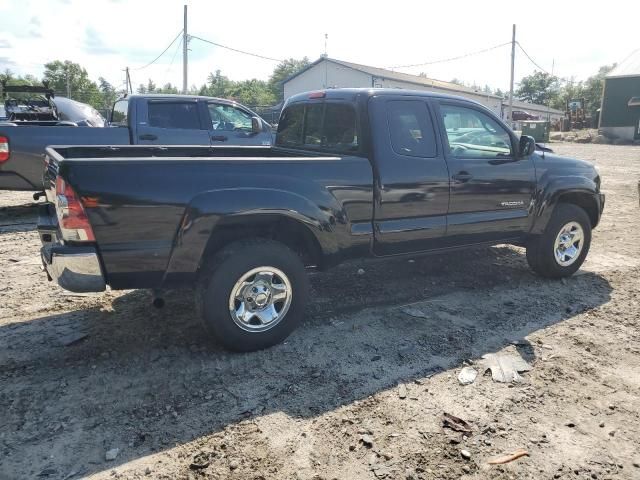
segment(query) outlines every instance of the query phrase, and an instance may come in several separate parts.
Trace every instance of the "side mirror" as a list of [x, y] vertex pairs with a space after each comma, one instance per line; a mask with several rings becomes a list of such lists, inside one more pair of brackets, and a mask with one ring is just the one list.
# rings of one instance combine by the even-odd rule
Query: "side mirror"
[[526, 135], [521, 135], [519, 143], [519, 157], [522, 158], [526, 157], [534, 153], [536, 149], [536, 142], [534, 138]]
[[261, 119], [259, 117], [255, 116], [251, 117], [252, 127], [252, 133], [255, 134], [261, 133], [263, 128]]

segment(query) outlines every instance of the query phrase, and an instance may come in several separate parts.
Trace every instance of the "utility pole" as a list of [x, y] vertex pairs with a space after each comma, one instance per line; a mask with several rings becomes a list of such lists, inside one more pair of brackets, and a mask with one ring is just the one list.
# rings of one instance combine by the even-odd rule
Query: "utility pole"
[[126, 73], [126, 91], [127, 89], [128, 93], [133, 94], [132, 86], [131, 81], [130, 73], [129, 71], [129, 67], [126, 67], [125, 71]]
[[66, 82], [67, 98], [71, 99], [71, 90], [70, 85], [69, 72], [67, 68], [66, 75]]
[[514, 86], [514, 73], [515, 59], [516, 29], [516, 25], [513, 24], [512, 42], [511, 57], [511, 64], [510, 87], [509, 101], [508, 116], [509, 125], [512, 129], [514, 125], [512, 119], [513, 104]]
[[187, 94], [188, 84], [188, 41], [189, 39], [187, 27], [187, 5], [184, 5], [184, 14], [183, 37], [183, 84], [182, 93], [186, 95]]
[[[551, 101], [550, 94], [547, 100], [547, 121], [551, 122], [550, 121], [550, 117], [551, 115], [550, 108], [550, 103]], [[554, 72], [555, 64], [555, 57], [552, 61], [551, 76], [551, 80], [553, 81]]]

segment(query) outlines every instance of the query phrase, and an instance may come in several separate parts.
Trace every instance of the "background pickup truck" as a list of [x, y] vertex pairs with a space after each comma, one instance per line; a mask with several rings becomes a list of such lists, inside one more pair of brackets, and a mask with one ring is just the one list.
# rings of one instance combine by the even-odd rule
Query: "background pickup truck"
[[571, 275], [580, 267], [589, 249], [592, 229], [598, 224], [604, 204], [598, 173], [590, 163], [536, 151], [532, 137], [518, 137], [485, 107], [462, 98], [401, 90], [338, 89], [295, 96], [287, 102], [280, 119], [275, 147], [49, 147], [44, 183], [47, 197], [38, 226], [43, 245], [42, 256], [47, 273], [63, 287], [75, 291], [101, 291], [108, 283], [113, 289], [195, 287], [196, 303], [206, 326], [223, 345], [234, 350], [253, 350], [267, 347], [286, 338], [302, 317], [307, 297], [306, 266], [322, 270], [347, 259], [445, 251], [473, 245], [507, 243], [526, 246], [528, 263], [539, 275], [556, 278]]
[[30, 122], [10, 124], [0, 123], [0, 189], [19, 190], [42, 190], [42, 166], [45, 147], [49, 145], [160, 145], [271, 145], [272, 134], [270, 125], [249, 109], [232, 101], [208, 97], [168, 95], [132, 95], [117, 100], [112, 110], [110, 127], [102, 128], [76, 128], [72, 122]]

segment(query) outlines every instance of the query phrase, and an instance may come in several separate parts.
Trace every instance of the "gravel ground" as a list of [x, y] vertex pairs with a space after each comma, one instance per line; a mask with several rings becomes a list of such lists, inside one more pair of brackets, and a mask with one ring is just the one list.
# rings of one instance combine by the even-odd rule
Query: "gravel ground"
[[[553, 144], [555, 151], [596, 162], [601, 171], [608, 204], [600, 227], [595, 231], [591, 253], [581, 272], [564, 282], [539, 279], [528, 270], [522, 249], [504, 246], [409, 260], [355, 262], [312, 277], [313, 299], [306, 322], [282, 345], [252, 354], [230, 354], [208, 341], [195, 315], [190, 291], [172, 291], [163, 310], [152, 309], [148, 292], [132, 291], [84, 295], [69, 294], [47, 281], [39, 266], [35, 208], [29, 194], [0, 191], [0, 478], [308, 479], [640, 479], [640, 217], [636, 185], [640, 175], [640, 147]], [[484, 353], [516, 353], [533, 366], [517, 383], [497, 383], [478, 366]], [[468, 421], [470, 431], [465, 434], [443, 428], [444, 411]], [[529, 455], [504, 465], [490, 466], [487, 461], [524, 447]], [[473, 385], [461, 386], [456, 375], [467, 365], [481, 370]]]

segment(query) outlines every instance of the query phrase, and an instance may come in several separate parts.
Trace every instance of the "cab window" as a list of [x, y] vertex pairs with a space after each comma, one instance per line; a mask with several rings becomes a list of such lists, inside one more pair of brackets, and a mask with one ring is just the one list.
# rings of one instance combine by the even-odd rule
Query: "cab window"
[[510, 136], [506, 129], [488, 115], [478, 110], [465, 107], [449, 105], [441, 105], [440, 109], [449, 145], [449, 152], [452, 156], [462, 158], [496, 158], [509, 157], [513, 155]]
[[209, 103], [208, 106], [211, 122], [211, 129], [218, 131], [240, 131], [251, 132], [252, 128], [252, 123], [251, 116], [249, 113], [232, 106], [224, 104]]
[[148, 102], [148, 122], [150, 127], [173, 129], [200, 129], [200, 122], [198, 114], [198, 104], [195, 102]]

